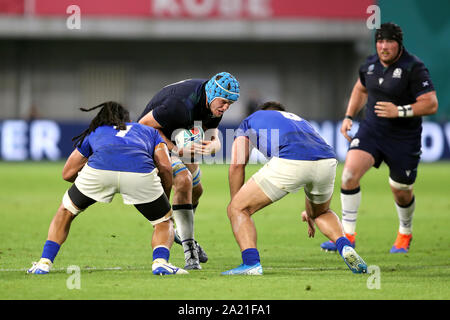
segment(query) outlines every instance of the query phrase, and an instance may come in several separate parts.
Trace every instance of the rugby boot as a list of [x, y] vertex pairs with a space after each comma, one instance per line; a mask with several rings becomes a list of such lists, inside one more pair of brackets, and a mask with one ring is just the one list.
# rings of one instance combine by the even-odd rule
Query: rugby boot
[[185, 260], [185, 265], [184, 269], [187, 270], [201, 270], [202, 268], [200, 265], [199, 257], [198, 253], [197, 246], [194, 240], [185, 240], [187, 241], [183, 241], [182, 245], [184, 250]]
[[263, 275], [263, 271], [262, 267], [260, 263], [256, 263], [255, 265], [248, 265], [242, 264], [235, 268], [221, 273], [221, 275]]
[[[195, 241], [199, 258], [200, 263], [205, 263], [208, 261], [208, 257], [206, 253], [203, 248], [199, 245], [197, 241]], [[174, 233], [174, 242], [180, 245], [182, 245], [182, 243], [181, 239], [178, 234], [177, 230], [175, 228]]]
[[353, 273], [367, 273], [367, 265], [363, 259], [359, 256], [353, 248], [347, 245], [343, 247], [342, 252], [342, 257], [349, 268]]
[[176, 267], [164, 259], [160, 258], [153, 260], [152, 267], [152, 273], [155, 275], [173, 275], [178, 274], [176, 275], [185, 274], [189, 274], [186, 270]]
[[401, 233], [399, 231], [395, 242], [390, 251], [390, 253], [407, 253], [409, 250], [412, 239], [412, 234], [407, 235]]
[[43, 258], [42, 258], [38, 261], [40, 262], [33, 262], [31, 268], [27, 270], [27, 273], [32, 274], [48, 274], [50, 271], [52, 267], [52, 263], [49, 259]]

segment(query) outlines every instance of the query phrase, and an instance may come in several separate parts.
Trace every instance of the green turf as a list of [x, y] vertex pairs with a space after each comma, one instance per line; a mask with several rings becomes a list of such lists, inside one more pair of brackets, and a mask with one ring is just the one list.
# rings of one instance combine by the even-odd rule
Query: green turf
[[[357, 251], [369, 264], [380, 267], [380, 289], [368, 289], [367, 282], [372, 283], [370, 275], [355, 275], [350, 272], [339, 255], [319, 251], [319, 244], [326, 240], [318, 231], [314, 239], [308, 239], [306, 226], [299, 217], [305, 205], [303, 192], [291, 195], [255, 214], [254, 218], [258, 231], [258, 245], [264, 270], [263, 277], [223, 277], [220, 273], [241, 263], [240, 252], [232, 234], [226, 212], [228, 202], [227, 165], [202, 165], [202, 181], [205, 190], [196, 215], [196, 237], [207, 252], [210, 258], [201, 271], [192, 271], [186, 276], [158, 277], [152, 275], [150, 242], [152, 227], [133, 207], [124, 205], [119, 195], [109, 204], [95, 204], [74, 221], [69, 237], [55, 261], [54, 272], [46, 276], [28, 275], [24, 271], [39, 259], [50, 221], [59, 205], [69, 183], [62, 181], [61, 174], [63, 163], [0, 163], [0, 299], [150, 299], [225, 300], [262, 299], [279, 300], [302, 299], [450, 299], [450, 202], [449, 197], [450, 163], [421, 164], [415, 188], [417, 202], [414, 220], [414, 239], [409, 254], [389, 254], [399, 224], [388, 184], [387, 168], [373, 169], [362, 180], [363, 199], [358, 220]], [[70, 264], [81, 267], [80, 289], [68, 289], [67, 281], [71, 275], [65, 271]], [[171, 251], [171, 262], [179, 267], [185, 265], [181, 247], [175, 244]], [[339, 185], [342, 166], [339, 166], [332, 206], [336, 212], [340, 213]], [[259, 167], [254, 165], [247, 169], [247, 177]]]

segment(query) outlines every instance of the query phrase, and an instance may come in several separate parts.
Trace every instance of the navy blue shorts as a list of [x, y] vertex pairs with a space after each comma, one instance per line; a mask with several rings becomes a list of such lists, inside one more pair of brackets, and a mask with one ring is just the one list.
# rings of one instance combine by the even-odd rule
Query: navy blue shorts
[[375, 133], [364, 126], [360, 126], [350, 144], [349, 150], [362, 150], [371, 154], [375, 160], [374, 167], [378, 168], [384, 160], [390, 171], [389, 175], [392, 180], [399, 183], [410, 185], [415, 182], [417, 175], [417, 168], [420, 160], [421, 148], [421, 137], [405, 140], [396, 139], [391, 137], [387, 138]]

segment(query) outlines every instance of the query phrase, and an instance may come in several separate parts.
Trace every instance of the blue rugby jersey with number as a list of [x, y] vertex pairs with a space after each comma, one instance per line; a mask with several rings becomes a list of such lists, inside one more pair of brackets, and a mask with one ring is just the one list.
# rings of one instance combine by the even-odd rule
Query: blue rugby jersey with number
[[143, 173], [149, 173], [156, 167], [153, 160], [154, 148], [160, 143], [165, 143], [156, 129], [136, 123], [127, 123], [127, 130], [118, 130], [111, 126], [101, 126], [87, 136], [78, 150], [84, 157], [88, 158], [88, 165], [93, 168], [104, 170]]
[[189, 79], [168, 85], [160, 90], [150, 101], [139, 118], [138, 121], [148, 113], [153, 110], [153, 116], [158, 123], [162, 126], [161, 132], [170, 140], [173, 132], [177, 129], [182, 128], [189, 129], [193, 127], [196, 121], [201, 122], [204, 129], [217, 128], [222, 118], [223, 117], [214, 117], [211, 112], [207, 107], [206, 102], [206, 94], [204, 88], [209, 79]]
[[314, 129], [307, 121], [292, 113], [282, 111], [268, 110], [261, 110], [254, 113], [242, 121], [236, 133], [235, 137], [242, 136], [248, 137], [254, 146], [265, 155], [268, 157], [276, 157], [293, 160], [318, 160], [323, 159], [336, 158], [335, 152]]
[[366, 108], [365, 118], [360, 125], [375, 129], [374, 134], [401, 139], [415, 138], [420, 139], [422, 127], [422, 117], [402, 118], [386, 118], [378, 117], [374, 111], [374, 107], [377, 101], [382, 101], [391, 102], [398, 106], [407, 105], [415, 103], [417, 97], [434, 89], [428, 70], [419, 58], [411, 54], [404, 48], [403, 52], [398, 60], [386, 68], [381, 63], [377, 54], [368, 57], [364, 64], [359, 68], [359, 78], [363, 86], [367, 89], [368, 97]]

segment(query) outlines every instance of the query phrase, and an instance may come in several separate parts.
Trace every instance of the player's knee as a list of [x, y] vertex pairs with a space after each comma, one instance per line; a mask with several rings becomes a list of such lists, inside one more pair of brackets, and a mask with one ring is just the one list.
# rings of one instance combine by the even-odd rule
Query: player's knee
[[241, 209], [239, 205], [235, 202], [231, 201], [227, 208], [227, 213], [228, 217], [230, 220], [234, 217], [235, 217], [241, 213]]
[[351, 170], [347, 168], [344, 168], [343, 171], [341, 179], [341, 183], [343, 188], [348, 189], [353, 189], [359, 186], [359, 180]]
[[235, 201], [231, 201], [227, 208], [227, 214], [229, 219], [231, 220], [235, 218], [237, 218], [242, 215], [248, 216], [252, 215], [254, 211], [250, 210], [251, 209], [246, 206], [244, 206], [239, 203]]
[[181, 173], [177, 174], [177, 175], [174, 180], [173, 185], [174, 189], [178, 192], [183, 193], [193, 192], [192, 185], [192, 176], [188, 170], [185, 170]]
[[59, 212], [61, 212], [61, 214], [68, 213], [69, 213], [74, 216], [78, 215], [79, 213], [83, 211], [83, 210], [74, 205], [68, 193], [68, 191], [67, 190], [63, 197], [62, 203], [58, 211]]

